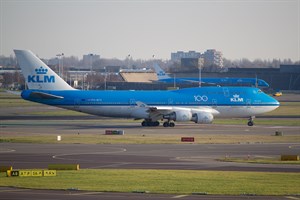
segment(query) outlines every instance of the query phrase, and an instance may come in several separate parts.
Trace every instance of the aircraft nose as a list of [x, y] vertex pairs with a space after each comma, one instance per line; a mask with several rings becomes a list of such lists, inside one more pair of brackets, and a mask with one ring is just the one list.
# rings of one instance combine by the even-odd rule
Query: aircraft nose
[[272, 97], [271, 96], [272, 100], [271, 102], [274, 106], [278, 106], [276, 108], [280, 106], [280, 102], [276, 99]]

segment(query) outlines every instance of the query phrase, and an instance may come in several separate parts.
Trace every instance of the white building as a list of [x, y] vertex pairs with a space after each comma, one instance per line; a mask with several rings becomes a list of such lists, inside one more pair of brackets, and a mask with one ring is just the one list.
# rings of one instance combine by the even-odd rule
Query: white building
[[204, 59], [200, 62], [203, 62], [203, 65], [200, 65], [206, 67], [217, 66], [222, 68], [223, 66], [223, 57], [222, 52], [218, 51], [214, 49], [207, 49], [202, 55], [200, 52], [192, 51], [187, 52], [179, 51], [175, 52], [177, 53], [171, 53], [171, 60], [174, 62], [180, 62], [182, 58], [193, 58]]
[[222, 68], [223, 66], [223, 57], [222, 52], [218, 51], [217, 51], [214, 49], [210, 49], [208, 50], [202, 54], [202, 56], [204, 60], [204, 67], [206, 67], [217, 66]]
[[175, 52], [177, 53], [171, 53], [171, 60], [175, 62], [178, 61], [179, 61], [183, 58], [200, 58], [201, 54], [200, 52], [192, 51], [187, 52], [179, 51]]

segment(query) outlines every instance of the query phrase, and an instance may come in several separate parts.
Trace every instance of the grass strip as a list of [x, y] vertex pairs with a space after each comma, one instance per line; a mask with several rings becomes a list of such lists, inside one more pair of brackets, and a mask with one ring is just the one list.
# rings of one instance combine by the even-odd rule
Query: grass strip
[[[300, 126], [300, 122], [299, 118], [291, 118], [281, 119], [283, 118], [277, 119], [269, 119], [256, 118], [254, 121], [255, 125], [263, 125], [282, 126]], [[213, 122], [213, 124], [217, 124], [232, 125], [246, 125], [248, 121], [247, 119], [237, 118], [233, 119], [215, 119]]]
[[300, 161], [282, 161], [278, 158], [251, 158], [253, 157], [247, 158], [233, 158], [229, 157], [229, 158], [218, 159], [219, 161], [230, 162], [246, 163], [263, 164], [283, 164], [296, 165], [300, 165]]
[[[300, 135], [287, 135], [283, 136], [261, 135], [253, 135], [249, 134], [245, 135], [227, 134], [186, 134], [166, 134], [168, 133], [154, 134], [149, 133], [141, 134], [126, 134], [121, 136], [119, 135], [110, 135], [87, 133], [83, 133], [77, 134], [81, 131], [76, 132], [78, 133], [70, 134], [49, 134], [45, 133], [17, 134], [8, 134], [0, 136], [0, 142], [25, 143], [52, 144], [59, 144], [57, 143], [66, 144], [125, 144], [182, 144], [181, 137], [187, 136], [196, 138], [194, 144], [223, 144], [266, 143], [277, 143], [300, 142]], [[61, 141], [57, 141], [57, 135], [61, 135]]]
[[9, 186], [38, 189], [61, 189], [76, 188], [80, 190], [90, 191], [113, 192], [151, 191], [150, 193], [184, 194], [203, 193], [221, 195], [239, 195], [244, 194], [267, 195], [286, 195], [299, 194], [300, 182], [300, 173], [285, 173], [263, 172], [234, 172], [212, 171], [180, 170], [136, 170], [114, 169], [88, 170], [86, 169], [77, 171], [58, 171], [56, 177], [9, 177], [5, 178], [5, 173], [1, 173], [0, 186]]

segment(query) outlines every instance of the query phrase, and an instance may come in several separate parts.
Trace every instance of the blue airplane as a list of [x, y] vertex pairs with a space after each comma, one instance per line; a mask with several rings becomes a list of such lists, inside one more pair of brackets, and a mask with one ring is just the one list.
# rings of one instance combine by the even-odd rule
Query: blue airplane
[[[261, 79], [253, 78], [231, 78], [227, 77], [221, 78], [212, 78], [202, 77], [201, 79], [201, 83], [203, 83], [211, 85], [232, 86], [251, 86], [260, 87], [262, 88], [269, 87], [269, 84], [265, 81]], [[199, 83], [199, 78], [192, 77], [184, 78], [173, 78], [167, 75], [164, 70], [163, 71], [159, 65], [155, 63], [153, 66], [158, 78], [158, 82], [169, 83]]]
[[25, 78], [28, 89], [23, 91], [21, 95], [23, 99], [43, 104], [86, 113], [101, 116], [125, 118], [144, 119], [141, 126], [159, 126], [162, 120], [164, 127], [175, 127], [174, 121], [181, 121], [183, 122], [192, 121], [199, 124], [208, 124], [213, 122], [214, 118], [221, 118], [244, 117], [249, 118], [248, 125], [253, 127], [253, 122], [254, 116], [272, 111], [279, 106], [279, 102], [259, 89], [251, 87], [207, 87], [191, 88], [169, 91], [90, 91], [76, 90], [69, 85], [36, 56], [30, 50], [14, 50], [20, 67]]

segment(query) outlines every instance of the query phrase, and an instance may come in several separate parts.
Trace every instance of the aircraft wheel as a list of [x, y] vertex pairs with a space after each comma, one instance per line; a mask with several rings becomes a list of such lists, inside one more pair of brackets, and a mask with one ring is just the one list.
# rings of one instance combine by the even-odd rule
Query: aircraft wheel
[[153, 121], [153, 126], [159, 126], [161, 124], [157, 121], [155, 121], [154, 123]]
[[147, 125], [146, 121], [144, 121], [140, 124], [143, 126], [147, 126]]
[[171, 122], [170, 122], [169, 126], [172, 127], [176, 126], [175, 125], [175, 123]]
[[165, 127], [169, 127], [170, 124], [168, 122], [164, 122], [163, 125]]
[[254, 124], [254, 122], [253, 121], [249, 121], [248, 124], [248, 126], [253, 126]]

